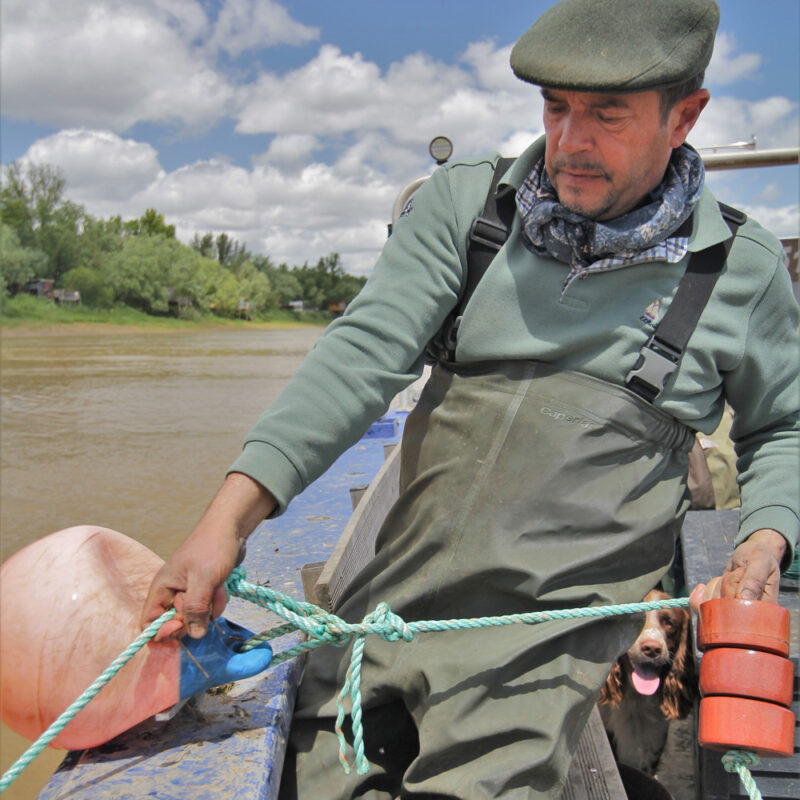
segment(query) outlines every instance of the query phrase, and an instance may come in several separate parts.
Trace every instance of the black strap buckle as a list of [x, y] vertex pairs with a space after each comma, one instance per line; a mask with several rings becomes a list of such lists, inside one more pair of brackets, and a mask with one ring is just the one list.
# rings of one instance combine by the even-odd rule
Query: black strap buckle
[[503, 225], [483, 217], [479, 216], [473, 222], [470, 232], [470, 240], [478, 243], [495, 250], [499, 251], [507, 239], [508, 233], [508, 229]]
[[653, 335], [641, 349], [636, 365], [626, 376], [626, 386], [637, 394], [652, 403], [661, 393], [669, 376], [676, 371], [682, 352], [659, 340]]
[[447, 331], [445, 341], [444, 343], [448, 360], [454, 361], [457, 342], [457, 333], [461, 323], [462, 318], [461, 314], [453, 320], [452, 324]]

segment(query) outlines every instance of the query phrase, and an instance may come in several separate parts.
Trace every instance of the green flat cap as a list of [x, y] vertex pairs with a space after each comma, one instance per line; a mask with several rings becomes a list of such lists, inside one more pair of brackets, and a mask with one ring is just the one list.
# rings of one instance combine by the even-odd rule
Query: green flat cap
[[512, 69], [519, 78], [536, 85], [565, 90], [611, 93], [637, 92], [677, 85], [702, 72], [710, 62], [715, 35], [719, 22], [719, 8], [715, 0], [562, 0], [545, 12], [514, 46], [510, 58]]

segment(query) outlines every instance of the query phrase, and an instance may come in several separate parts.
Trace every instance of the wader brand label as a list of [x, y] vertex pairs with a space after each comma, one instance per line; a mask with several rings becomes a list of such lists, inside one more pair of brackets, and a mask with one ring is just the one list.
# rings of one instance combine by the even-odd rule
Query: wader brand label
[[647, 325], [647, 326], [655, 330], [661, 310], [661, 302], [657, 299], [647, 306], [644, 313], [640, 317], [640, 321]]
[[550, 406], [544, 406], [540, 408], [540, 413], [551, 418], [556, 421], [568, 424], [576, 425], [583, 428], [587, 428], [596, 427], [597, 424], [585, 417], [564, 411], [556, 409]]

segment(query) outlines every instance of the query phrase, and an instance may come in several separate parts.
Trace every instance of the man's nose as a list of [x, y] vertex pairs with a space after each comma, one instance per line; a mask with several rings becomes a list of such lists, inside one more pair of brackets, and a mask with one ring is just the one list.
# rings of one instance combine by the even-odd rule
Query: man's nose
[[561, 133], [559, 140], [559, 148], [563, 151], [570, 153], [584, 152], [591, 149], [593, 145], [593, 140], [588, 122], [581, 114], [572, 113], [567, 115], [562, 124]]

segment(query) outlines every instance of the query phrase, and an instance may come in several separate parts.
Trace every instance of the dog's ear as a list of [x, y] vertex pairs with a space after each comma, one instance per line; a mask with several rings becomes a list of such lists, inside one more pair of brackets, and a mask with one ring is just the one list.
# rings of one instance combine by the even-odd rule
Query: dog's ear
[[691, 712], [699, 695], [698, 683], [693, 656], [690, 648], [691, 634], [691, 618], [687, 611], [684, 616], [678, 648], [673, 656], [670, 669], [664, 680], [663, 698], [660, 708], [666, 719], [683, 719]]
[[614, 664], [602, 688], [598, 702], [599, 704], [604, 705], [618, 706], [622, 699], [622, 695], [624, 687], [624, 672], [618, 659]]

